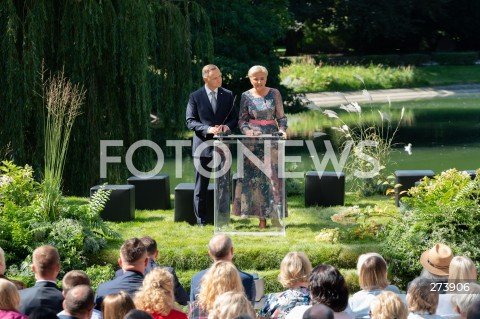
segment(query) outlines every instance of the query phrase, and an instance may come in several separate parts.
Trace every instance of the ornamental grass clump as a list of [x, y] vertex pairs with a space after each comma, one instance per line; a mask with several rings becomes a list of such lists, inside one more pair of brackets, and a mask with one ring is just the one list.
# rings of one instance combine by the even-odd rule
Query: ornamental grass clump
[[468, 172], [450, 169], [430, 178], [426, 178], [416, 187], [410, 189], [409, 193], [410, 197], [401, 198], [404, 204], [402, 216], [390, 223], [385, 232], [385, 239], [383, 249], [383, 255], [387, 258], [391, 272], [397, 274], [396, 283], [405, 283], [420, 274], [421, 268], [419, 259], [422, 252], [438, 243], [442, 243], [451, 247], [455, 255], [465, 255], [478, 262], [480, 259], [480, 248], [478, 244], [480, 240], [480, 169], [476, 171], [476, 176], [473, 180]]

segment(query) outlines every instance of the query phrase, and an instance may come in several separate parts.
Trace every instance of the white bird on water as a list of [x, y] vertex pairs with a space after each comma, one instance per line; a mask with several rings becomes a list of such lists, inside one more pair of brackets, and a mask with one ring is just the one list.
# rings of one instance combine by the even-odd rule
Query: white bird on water
[[407, 155], [411, 155], [412, 153], [411, 149], [412, 145], [413, 144], [409, 143], [405, 146], [404, 145], [404, 150], [409, 154]]

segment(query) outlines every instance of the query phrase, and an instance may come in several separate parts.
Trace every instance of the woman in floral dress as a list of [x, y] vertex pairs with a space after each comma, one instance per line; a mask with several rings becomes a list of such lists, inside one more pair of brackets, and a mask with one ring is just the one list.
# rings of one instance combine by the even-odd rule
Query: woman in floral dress
[[250, 68], [248, 75], [253, 88], [243, 93], [241, 97], [239, 115], [239, 127], [242, 133], [253, 138], [243, 140], [245, 146], [264, 163], [270, 163], [270, 167], [266, 167], [265, 171], [271, 176], [263, 173], [254, 163], [247, 159], [244, 160], [243, 177], [238, 179], [235, 191], [235, 197], [233, 209], [234, 214], [244, 217], [253, 216], [258, 216], [260, 221], [259, 227], [262, 229], [266, 227], [266, 219], [271, 217], [275, 226], [281, 226], [279, 220], [283, 204], [282, 196], [283, 180], [278, 178], [278, 144], [276, 139], [270, 140], [272, 145], [271, 152], [264, 153], [264, 141], [254, 137], [263, 134], [270, 134], [276, 132], [280, 132], [283, 138], [286, 139], [287, 119], [284, 113], [282, 97], [278, 90], [266, 86], [268, 72], [265, 67], [257, 65]]

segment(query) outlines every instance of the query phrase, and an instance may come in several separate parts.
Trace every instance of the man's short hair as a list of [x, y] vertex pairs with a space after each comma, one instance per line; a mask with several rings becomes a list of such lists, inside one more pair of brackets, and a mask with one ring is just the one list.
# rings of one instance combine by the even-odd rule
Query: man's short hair
[[126, 240], [120, 249], [120, 255], [123, 261], [127, 262], [128, 263], [134, 263], [144, 257], [144, 256], [146, 252], [145, 246], [140, 239], [136, 238], [133, 238]]
[[219, 69], [216, 65], [210, 64], [206, 65], [205, 65], [202, 70], [202, 76], [203, 78], [207, 78], [209, 74], [209, 72], [214, 70]]
[[94, 306], [94, 300], [95, 296], [92, 288], [86, 285], [79, 285], [70, 289], [66, 295], [65, 300], [65, 310], [70, 314], [74, 316], [81, 315], [86, 313], [91, 310]]
[[152, 237], [148, 236], [143, 236], [145, 237], [140, 238], [146, 249], [148, 255], [154, 255], [158, 249], [157, 247], [157, 243]]
[[231, 238], [226, 235], [222, 234], [218, 235], [216, 235], [210, 240], [209, 245], [209, 249], [211, 256], [215, 259], [221, 259], [227, 257], [230, 253], [233, 246], [233, 244]]
[[33, 258], [33, 265], [35, 266], [35, 270], [38, 274], [43, 275], [51, 274], [54, 268], [60, 264], [60, 257], [58, 251], [55, 247], [49, 245], [45, 245], [39, 247], [34, 250], [32, 260]]
[[303, 315], [303, 319], [334, 319], [334, 312], [328, 307], [324, 305], [320, 304], [316, 304], [306, 310]]
[[91, 286], [91, 282], [88, 276], [84, 271], [78, 270], [73, 270], [65, 274], [62, 281], [62, 287], [64, 292], [67, 293], [72, 288], [79, 285], [84, 285]]

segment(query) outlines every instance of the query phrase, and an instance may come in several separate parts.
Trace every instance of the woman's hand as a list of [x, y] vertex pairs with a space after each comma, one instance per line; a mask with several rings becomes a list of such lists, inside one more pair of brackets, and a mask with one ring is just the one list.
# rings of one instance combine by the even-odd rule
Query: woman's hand
[[245, 131], [245, 135], [252, 136], [256, 136], [261, 135], [261, 132], [259, 131], [255, 131], [251, 129]]

